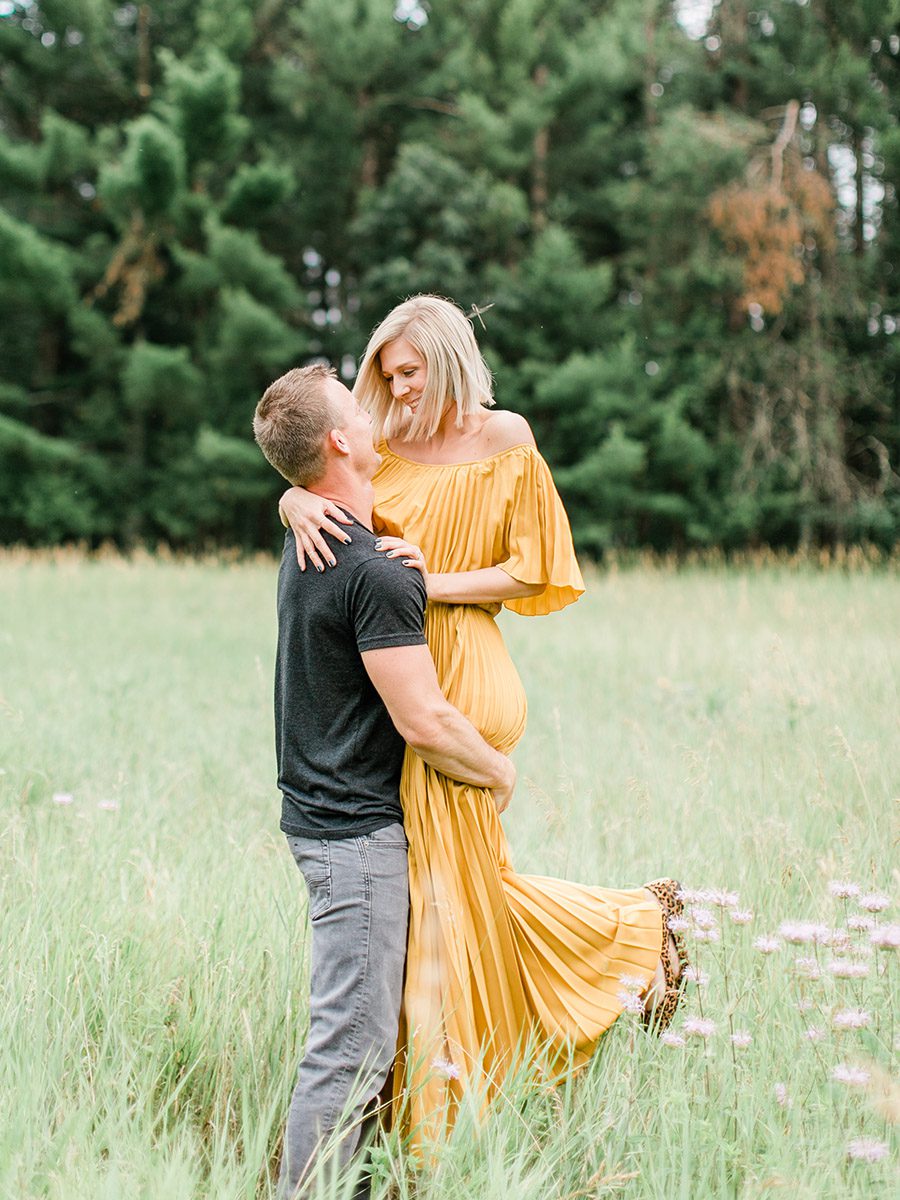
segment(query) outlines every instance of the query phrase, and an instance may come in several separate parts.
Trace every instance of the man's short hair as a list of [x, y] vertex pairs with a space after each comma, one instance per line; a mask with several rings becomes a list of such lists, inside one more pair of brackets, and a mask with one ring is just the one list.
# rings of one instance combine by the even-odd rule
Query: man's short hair
[[319, 363], [291, 370], [268, 386], [256, 408], [253, 424], [254, 436], [267, 460], [292, 484], [306, 487], [317, 481], [325, 471], [325, 439], [339, 418], [324, 386], [327, 379], [337, 377], [332, 367]]

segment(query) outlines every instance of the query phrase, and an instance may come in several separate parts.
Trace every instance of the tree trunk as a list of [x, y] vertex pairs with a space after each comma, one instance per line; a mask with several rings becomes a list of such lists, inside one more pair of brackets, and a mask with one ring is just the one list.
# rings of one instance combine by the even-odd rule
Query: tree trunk
[[[549, 130], [547, 124], [542, 124], [535, 134], [533, 142], [533, 161], [531, 195], [530, 194], [532, 225], [535, 231], [540, 231], [546, 226], [547, 216], [546, 212], [548, 197], [547, 172], [547, 160], [549, 148]], [[540, 94], [546, 86], [549, 76], [548, 68], [542, 64], [534, 70], [533, 83]]]
[[131, 414], [125, 430], [125, 451], [128, 477], [131, 491], [122, 521], [122, 534], [125, 545], [130, 549], [135, 548], [140, 541], [144, 528], [144, 506], [146, 502], [145, 486], [146, 431], [144, 414], [140, 411]]
[[369, 111], [371, 107], [371, 96], [364, 91], [359, 94], [359, 107], [361, 115], [361, 131], [362, 159], [360, 179], [363, 188], [375, 188], [378, 183], [378, 160], [377, 149], [374, 137], [369, 127], [370, 121]]
[[150, 45], [150, 30], [151, 10], [149, 4], [140, 4], [138, 11], [138, 27], [137, 31], [138, 41], [137, 92], [141, 99], [148, 99], [153, 91], [150, 81], [151, 60]]
[[644, 28], [644, 38], [646, 49], [644, 61], [644, 115], [646, 124], [649, 128], [657, 125], [657, 106], [651, 89], [656, 81], [658, 66], [655, 47], [655, 41], [657, 18], [657, 0], [649, 0]]
[[857, 257], [862, 257], [865, 249], [864, 236], [864, 217], [865, 185], [863, 161], [863, 134], [859, 131], [854, 129], [853, 138], [853, 149], [856, 165], [856, 200], [855, 223], [855, 241], [854, 252]]

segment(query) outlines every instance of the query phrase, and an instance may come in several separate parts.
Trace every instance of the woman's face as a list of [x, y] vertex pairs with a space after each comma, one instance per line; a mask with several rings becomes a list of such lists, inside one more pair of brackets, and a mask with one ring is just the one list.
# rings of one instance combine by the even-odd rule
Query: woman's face
[[380, 355], [380, 363], [383, 376], [390, 388], [394, 400], [408, 408], [411, 413], [415, 413], [425, 389], [427, 381], [427, 366], [424, 359], [411, 343], [402, 336], [384, 345]]

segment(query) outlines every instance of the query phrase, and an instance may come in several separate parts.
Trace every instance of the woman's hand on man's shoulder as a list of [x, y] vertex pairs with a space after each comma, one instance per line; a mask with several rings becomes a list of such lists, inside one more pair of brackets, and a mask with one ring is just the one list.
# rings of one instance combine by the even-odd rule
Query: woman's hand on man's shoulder
[[536, 446], [535, 440], [527, 420], [520, 414], [507, 410], [493, 410], [484, 422], [481, 433], [485, 455], [492, 455], [519, 445]]

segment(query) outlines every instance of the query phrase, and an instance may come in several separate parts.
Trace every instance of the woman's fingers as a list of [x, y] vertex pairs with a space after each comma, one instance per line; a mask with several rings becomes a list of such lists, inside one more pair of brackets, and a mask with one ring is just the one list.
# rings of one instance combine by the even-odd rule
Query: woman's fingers
[[348, 533], [323, 515], [321, 527], [321, 531], [329, 534], [342, 544], [349, 544], [352, 540]]
[[427, 565], [424, 554], [419, 547], [400, 538], [384, 536], [377, 540], [375, 546], [376, 550], [383, 552], [390, 558], [402, 557], [402, 565], [416, 569], [427, 579], [428, 575]]
[[298, 565], [303, 571], [307, 562], [319, 571], [324, 570], [324, 563], [332, 567], [336, 565], [335, 553], [321, 534], [328, 533], [341, 543], [346, 544], [352, 540], [347, 532], [323, 516], [321, 530], [308, 524], [301, 528], [294, 527]]
[[331, 566], [337, 565], [333, 552], [318, 530], [310, 530], [307, 535], [312, 547], [307, 552], [310, 560], [315, 568], [321, 572], [324, 568], [324, 564]]
[[420, 558], [424, 560], [424, 555], [419, 547], [400, 538], [386, 536], [378, 539], [376, 543], [376, 549], [385, 552], [388, 557], [398, 557], [402, 555], [412, 558]]
[[[325, 514], [334, 518], [344, 524], [353, 524], [353, 518], [349, 516], [341, 509], [333, 504], [328, 504], [324, 510]], [[348, 542], [351, 539], [347, 538]]]
[[279, 503], [279, 513], [283, 523], [289, 524], [295, 534], [297, 561], [302, 571], [309, 563], [318, 571], [324, 570], [325, 564], [334, 567], [336, 563], [334, 552], [323, 536], [325, 532], [340, 543], [348, 543], [352, 539], [343, 527], [353, 523], [353, 518], [345, 513], [343, 509], [332, 502], [296, 487], [292, 487], [283, 494]]
[[320, 572], [324, 569], [321, 560], [311, 537], [308, 534], [304, 533], [296, 536], [298, 560], [303, 571], [306, 567], [301, 559], [301, 546], [305, 559], [305, 564], [311, 566]]

